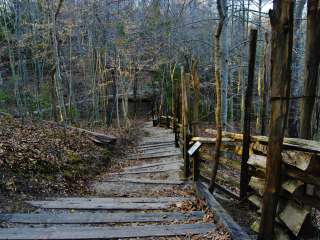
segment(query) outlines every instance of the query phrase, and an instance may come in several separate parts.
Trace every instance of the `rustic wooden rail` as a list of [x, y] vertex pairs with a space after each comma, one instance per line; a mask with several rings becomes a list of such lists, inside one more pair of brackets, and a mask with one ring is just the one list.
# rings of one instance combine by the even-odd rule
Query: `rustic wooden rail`
[[[280, 220], [277, 225], [277, 234], [286, 234], [287, 230], [297, 237], [310, 214], [312, 208], [320, 209], [320, 145], [318, 142], [299, 139], [285, 138], [284, 141], [282, 155], [283, 162], [282, 167], [282, 180], [281, 191], [279, 195], [280, 200], [277, 215]], [[240, 177], [242, 169], [241, 164], [241, 159], [243, 152], [243, 134], [228, 132], [223, 132], [220, 160], [220, 166], [222, 169], [218, 175], [216, 185], [226, 193], [235, 198], [240, 198]], [[258, 213], [261, 214], [263, 193], [265, 184], [268, 141], [268, 137], [264, 136], [250, 136], [248, 168], [249, 183], [246, 195], [248, 196], [247, 200], [253, 204], [256, 208]], [[181, 137], [178, 140], [180, 146], [190, 147], [194, 142], [200, 141], [202, 145], [199, 151], [192, 158], [193, 164], [189, 164], [192, 170], [194, 180], [205, 182], [209, 180], [213, 158], [213, 151], [216, 138], [216, 134], [215, 130], [202, 128], [202, 132], [212, 137], [208, 137], [190, 136], [189, 141], [185, 143]], [[251, 225], [254, 231], [259, 231], [259, 219]], [[183, 129], [178, 123], [175, 129], [178, 136]], [[160, 117], [160, 125], [164, 125], [165, 117]], [[200, 130], [202, 125], [197, 123]], [[171, 123], [173, 118], [169, 118]], [[226, 173], [223, 169], [227, 169]]]

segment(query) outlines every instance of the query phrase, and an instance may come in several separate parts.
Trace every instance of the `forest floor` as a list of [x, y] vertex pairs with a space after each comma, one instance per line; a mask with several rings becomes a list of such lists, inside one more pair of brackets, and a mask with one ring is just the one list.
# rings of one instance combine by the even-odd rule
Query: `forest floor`
[[52, 122], [27, 120], [23, 121], [9, 116], [0, 116], [0, 212], [27, 211], [31, 210], [30, 206], [25, 204], [26, 200], [58, 196], [80, 196], [90, 193], [89, 182], [101, 174], [104, 173], [111, 167], [113, 156], [122, 156], [133, 144], [133, 136], [138, 134], [137, 128], [134, 124], [130, 133], [121, 131], [115, 128], [98, 127], [94, 130], [101, 133], [111, 134], [117, 137], [119, 144], [107, 148], [98, 146], [90, 139], [86, 133], [79, 131], [75, 128], [71, 129]]

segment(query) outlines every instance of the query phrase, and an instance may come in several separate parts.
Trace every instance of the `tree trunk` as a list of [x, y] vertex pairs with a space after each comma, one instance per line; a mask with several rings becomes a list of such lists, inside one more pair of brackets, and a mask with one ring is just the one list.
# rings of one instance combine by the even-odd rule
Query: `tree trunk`
[[261, 116], [261, 135], [266, 135], [267, 133], [266, 129], [267, 127], [268, 120], [269, 104], [268, 100], [269, 96], [270, 75], [270, 52], [269, 39], [269, 35], [266, 31], [265, 36], [264, 59], [263, 80], [262, 93]]
[[247, 162], [249, 158], [250, 139], [251, 121], [251, 115], [253, 91], [254, 80], [255, 66], [256, 56], [257, 36], [258, 32], [254, 29], [251, 30], [250, 39], [249, 58], [248, 79], [245, 100], [245, 110], [243, 130], [243, 148], [241, 166], [240, 192], [241, 199], [244, 199], [247, 195], [248, 184], [249, 182], [248, 166]]
[[212, 173], [209, 189], [211, 193], [214, 191], [215, 186], [215, 182], [218, 169], [220, 153], [220, 148], [222, 140], [222, 122], [221, 109], [222, 105], [221, 76], [221, 59], [220, 38], [225, 19], [224, 10], [225, 3], [224, 0], [217, 0], [218, 11], [219, 11], [220, 20], [215, 36], [214, 53], [213, 51], [214, 59], [214, 75], [215, 79], [216, 99], [215, 119], [216, 123], [216, 132], [217, 130], [216, 140]]
[[[301, 24], [302, 20], [301, 20], [304, 7], [306, 0], [301, 0], [296, 4], [295, 17], [294, 35], [295, 35], [294, 39], [293, 64], [291, 91], [291, 95], [293, 98], [301, 95], [301, 83], [302, 83], [300, 79], [301, 75], [301, 56], [300, 58], [301, 52], [301, 45], [302, 41], [301, 36]], [[299, 109], [299, 104], [298, 99], [291, 99], [290, 106], [288, 118], [288, 137], [298, 137], [299, 127], [298, 129]]]
[[189, 107], [188, 101], [187, 88], [189, 87], [190, 81], [190, 75], [189, 73], [185, 73], [183, 66], [181, 69], [181, 96], [182, 124], [182, 129], [183, 147], [184, 167], [184, 174], [185, 178], [189, 177], [190, 164], [189, 160], [189, 156], [187, 152], [188, 151], [189, 139], [188, 135], [189, 125], [188, 127], [189, 119]]
[[275, 0], [273, 3], [273, 9], [269, 12], [272, 30], [272, 43], [271, 90], [271, 118], [269, 139], [267, 159], [266, 182], [264, 193], [262, 215], [261, 220], [260, 231], [258, 239], [272, 239], [274, 228], [276, 212], [278, 201], [277, 196], [280, 188], [281, 178], [281, 166], [282, 158], [281, 154], [285, 128], [287, 120], [288, 110], [288, 98], [290, 95], [291, 69], [293, 37], [293, 20], [294, 0]]
[[[228, 35], [228, 21], [224, 21], [223, 26], [221, 30], [221, 36], [219, 37], [221, 48], [220, 64], [221, 78], [221, 108], [222, 128], [225, 129], [226, 127], [227, 122], [228, 118], [228, 73], [229, 75], [228, 68], [228, 60], [229, 62], [228, 55], [228, 44], [229, 40]], [[224, 18], [227, 18], [227, 12], [228, 0], [222, 0], [221, 3], [222, 11], [223, 9]]]
[[320, 0], [308, 0], [308, 9], [307, 32], [306, 44], [305, 67], [304, 92], [304, 98], [302, 99], [301, 118], [300, 134], [301, 138], [308, 139], [312, 139], [312, 133], [311, 129], [312, 123], [312, 114], [315, 102], [315, 99], [317, 91], [317, 84], [319, 76], [320, 50], [319, 46], [320, 32]]

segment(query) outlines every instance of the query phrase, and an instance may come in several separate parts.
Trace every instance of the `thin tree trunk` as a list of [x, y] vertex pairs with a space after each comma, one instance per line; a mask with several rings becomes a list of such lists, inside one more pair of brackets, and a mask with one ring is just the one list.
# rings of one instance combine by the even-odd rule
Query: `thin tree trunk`
[[291, 71], [293, 36], [293, 22], [294, 0], [274, 0], [273, 5], [273, 9], [269, 12], [272, 30], [272, 46], [271, 95], [271, 105], [272, 109], [271, 118], [269, 140], [267, 158], [266, 182], [263, 199], [262, 213], [260, 226], [260, 230], [258, 239], [262, 240], [272, 239], [274, 231], [275, 220], [278, 201], [278, 194], [281, 183], [281, 166], [282, 158], [281, 154], [284, 135], [287, 120], [289, 103], [288, 99], [290, 95]]
[[267, 129], [269, 105], [269, 100], [268, 102], [269, 97], [269, 93], [270, 73], [270, 52], [269, 35], [267, 31], [265, 34], [265, 46], [264, 50], [263, 77], [262, 94], [261, 115], [261, 135], [266, 135], [267, 133], [266, 129]]
[[247, 162], [249, 158], [250, 139], [251, 127], [251, 116], [253, 92], [254, 81], [255, 69], [256, 53], [257, 41], [257, 37], [258, 31], [252, 28], [250, 36], [249, 60], [248, 75], [248, 79], [246, 92], [245, 99], [245, 113], [244, 117], [243, 136], [243, 148], [241, 166], [240, 192], [240, 196], [243, 200], [247, 195], [248, 186], [249, 180], [248, 166]]
[[223, 3], [224, 4], [223, 0], [217, 0], [217, 4], [220, 18], [219, 24], [215, 36], [214, 53], [214, 74], [215, 78], [216, 98], [215, 120], [216, 124], [216, 129], [217, 133], [216, 140], [213, 165], [212, 174], [209, 189], [211, 193], [214, 191], [217, 172], [218, 170], [220, 153], [220, 149], [222, 138], [222, 123], [221, 108], [222, 104], [221, 102], [222, 98], [221, 85], [221, 59], [220, 38], [225, 19]]

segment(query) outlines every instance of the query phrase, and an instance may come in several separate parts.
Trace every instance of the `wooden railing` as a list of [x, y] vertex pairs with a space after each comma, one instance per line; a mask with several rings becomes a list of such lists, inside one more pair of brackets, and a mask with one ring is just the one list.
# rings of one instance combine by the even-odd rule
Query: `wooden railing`
[[[320, 145], [318, 142], [299, 139], [286, 138], [284, 141], [282, 155], [283, 160], [282, 169], [282, 181], [277, 216], [277, 234], [285, 234], [290, 231], [293, 235], [298, 236], [301, 230], [303, 225], [307, 220], [312, 208], [320, 209]], [[216, 184], [217, 188], [235, 198], [240, 199], [241, 167], [243, 149], [243, 135], [238, 133], [223, 132], [223, 136], [220, 157], [219, 169]], [[249, 185], [246, 193], [247, 199], [255, 208], [260, 215], [263, 205], [263, 196], [265, 183], [268, 140], [267, 136], [251, 136], [250, 141], [248, 167]], [[205, 182], [210, 180], [211, 170], [215, 140], [215, 130], [202, 128], [198, 122], [198, 127], [202, 133], [205, 133], [211, 137], [188, 136], [188, 142], [183, 142], [183, 129], [181, 125], [177, 123], [175, 129], [175, 134], [177, 137], [177, 141], [182, 149], [191, 147], [193, 143], [199, 141], [202, 145], [198, 152], [192, 156], [192, 165], [188, 156], [183, 156], [190, 167], [185, 173], [192, 172], [193, 178], [196, 181], [200, 180]], [[160, 125], [167, 127], [173, 127], [173, 118], [160, 117]], [[255, 231], [259, 231], [259, 219], [250, 226]]]

